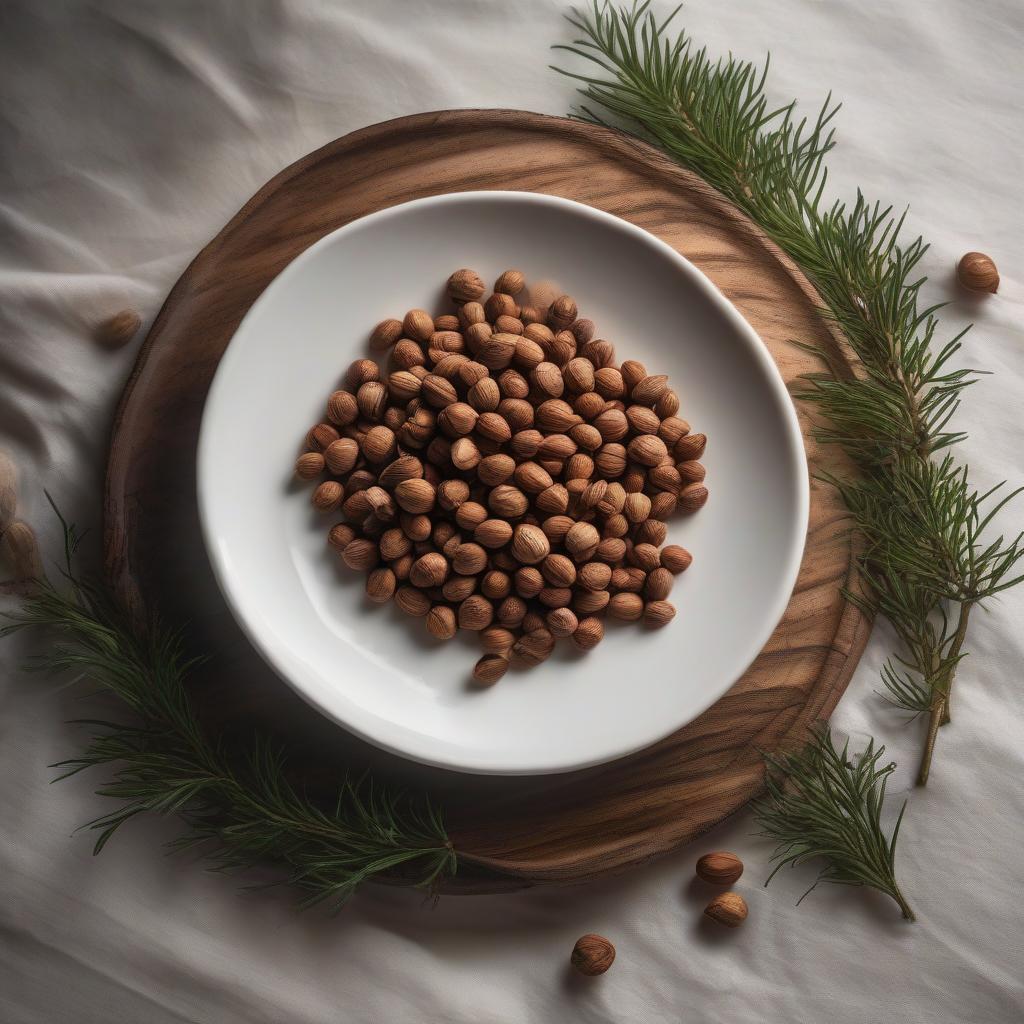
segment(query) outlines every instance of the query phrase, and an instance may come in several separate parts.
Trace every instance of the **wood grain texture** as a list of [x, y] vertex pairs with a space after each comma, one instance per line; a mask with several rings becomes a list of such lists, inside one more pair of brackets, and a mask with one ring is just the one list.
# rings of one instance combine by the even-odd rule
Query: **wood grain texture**
[[[202, 405], [215, 368], [243, 314], [276, 274], [320, 236], [360, 216], [421, 196], [474, 189], [509, 189], [551, 193], [580, 201], [625, 218], [665, 240], [707, 274], [761, 335], [788, 384], [818, 365], [792, 341], [824, 346], [839, 365], [849, 365], [842, 343], [818, 311], [821, 303], [802, 274], [752, 223], [700, 179], [628, 136], [574, 122], [516, 111], [449, 111], [405, 118], [368, 128], [331, 143], [288, 168], [261, 189], [198, 256], [173, 289], [151, 330], [124, 394], [113, 432], [105, 498], [105, 567], [118, 596], [141, 621], [154, 612], [186, 627], [190, 648], [213, 656], [194, 678], [193, 692], [205, 724], [230, 739], [260, 728], [289, 746], [294, 770], [307, 786], [328, 785], [344, 766], [428, 788], [443, 804], [462, 867], [451, 887], [467, 893], [540, 882], [586, 881], [676, 849], [742, 806], [762, 786], [759, 751], [799, 741], [810, 723], [831, 713], [866, 643], [869, 626], [839, 592], [851, 577], [851, 541], [834, 491], [813, 481], [807, 547], [795, 592], [782, 622], [755, 663], [725, 696], [696, 721], [653, 747], [609, 765], [548, 778], [480, 778], [413, 766], [358, 741], [315, 713], [269, 671], [244, 639], [216, 589], [201, 542], [196, 511], [194, 457]], [[822, 458], [800, 413], [812, 469]]]

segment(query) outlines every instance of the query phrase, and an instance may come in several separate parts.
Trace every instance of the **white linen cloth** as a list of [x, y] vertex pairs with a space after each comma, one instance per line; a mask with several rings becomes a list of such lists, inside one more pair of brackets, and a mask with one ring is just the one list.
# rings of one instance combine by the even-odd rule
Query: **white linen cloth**
[[[769, 847], [743, 812], [679, 854], [599, 885], [497, 896], [445, 898], [433, 909], [415, 892], [368, 886], [339, 917], [294, 911], [285, 892], [238, 896], [239, 881], [204, 872], [201, 863], [160, 854], [174, 824], [153, 820], [131, 823], [96, 860], [76, 826], [109, 807], [88, 775], [51, 787], [51, 763], [77, 752], [82, 733], [63, 722], [90, 711], [58, 682], [24, 674], [15, 666], [32, 645], [20, 639], [0, 646], [0, 1020], [3, 1024], [249, 1022], [672, 1022], [1010, 1022], [1024, 1018], [1024, 789], [1023, 587], [974, 617], [951, 729], [944, 729], [928, 790], [911, 787], [922, 726], [908, 726], [872, 692], [891, 638], [879, 628], [832, 722], [857, 743], [874, 733], [899, 763], [890, 811], [910, 797], [897, 871], [920, 921], [907, 925], [888, 900], [825, 885], [795, 907], [814, 870], [786, 871], [765, 891]], [[570, 82], [548, 70], [550, 43], [572, 39], [559, 2], [442, 0], [313, 3], [6, 0], [0, 8], [0, 437], [22, 468], [22, 515], [37, 526], [51, 555], [57, 539], [43, 487], [82, 525], [98, 527], [102, 476], [112, 412], [140, 343], [112, 353], [89, 341], [90, 324], [132, 306], [149, 321], [192, 256], [263, 182], [299, 156], [360, 126], [415, 111], [466, 106], [515, 107], [562, 114], [573, 100]], [[907, 231], [930, 239], [925, 299], [952, 302], [942, 315], [945, 336], [974, 320], [963, 361], [996, 372], [971, 390], [958, 423], [972, 432], [962, 449], [977, 485], [1024, 480], [1023, 205], [1021, 201], [1024, 9], [1018, 0], [861, 0], [857, 2], [691, 0], [680, 19], [711, 50], [760, 60], [771, 50], [773, 96], [802, 98], [811, 113], [829, 88], [844, 102], [830, 180], [835, 193], [913, 204]], [[735, 849], [746, 863], [747, 924], [733, 933], [704, 927], [692, 867], [701, 851]], [[973, 300], [951, 284], [955, 260], [969, 248], [991, 252], [1003, 272], [999, 296]], [[575, 938], [590, 930], [608, 935], [619, 949], [613, 969], [599, 980], [573, 978], [564, 967]], [[1022, 520], [1019, 504], [1001, 520], [1008, 531]]]

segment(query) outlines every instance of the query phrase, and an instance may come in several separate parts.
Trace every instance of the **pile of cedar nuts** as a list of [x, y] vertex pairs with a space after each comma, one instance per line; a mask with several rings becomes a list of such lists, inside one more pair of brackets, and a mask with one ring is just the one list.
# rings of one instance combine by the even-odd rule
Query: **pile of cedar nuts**
[[371, 359], [355, 360], [327, 404], [326, 419], [309, 430], [295, 470], [301, 479], [321, 479], [311, 498], [316, 509], [344, 516], [329, 532], [329, 542], [350, 568], [367, 573], [366, 592], [374, 603], [393, 599], [405, 613], [424, 618], [432, 636], [448, 640], [460, 628], [478, 631], [485, 652], [472, 672], [478, 685], [492, 685], [514, 664], [531, 667], [549, 657], [557, 638], [571, 637], [579, 649], [589, 650], [603, 639], [602, 615], [662, 627], [676, 615], [668, 598], [675, 574], [688, 568], [692, 556], [679, 545], [664, 546], [667, 519], [675, 513], [692, 514], [708, 500], [700, 458], [707, 440], [678, 415], [679, 400], [666, 379], [630, 359], [617, 366], [612, 343], [595, 339], [594, 323], [580, 318], [574, 300], [542, 285], [527, 292], [522, 272], [506, 270], [484, 302], [485, 284], [474, 271], [463, 269], [452, 274], [446, 287], [457, 313], [433, 317], [421, 308], [379, 323], [369, 336], [371, 349], [387, 355], [387, 374]]

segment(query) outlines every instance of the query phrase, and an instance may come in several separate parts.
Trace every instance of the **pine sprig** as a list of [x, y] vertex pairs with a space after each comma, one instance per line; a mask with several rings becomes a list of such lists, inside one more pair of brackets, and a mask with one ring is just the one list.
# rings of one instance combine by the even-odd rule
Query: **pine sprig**
[[218, 869], [244, 869], [266, 862], [285, 866], [287, 882], [303, 891], [303, 905], [326, 901], [338, 907], [365, 879], [397, 870], [411, 883], [431, 889], [456, 869], [456, 858], [439, 813], [424, 799], [387, 789], [369, 778], [341, 780], [334, 803], [324, 807], [297, 790], [288, 779], [280, 752], [258, 741], [241, 764], [203, 734], [184, 687], [191, 663], [183, 656], [179, 636], [155, 623], [141, 639], [125, 622], [101, 588], [74, 575], [71, 562], [79, 538], [65, 523], [67, 591], [41, 580], [0, 635], [37, 626], [60, 638], [34, 661], [33, 667], [48, 674], [72, 673], [118, 699], [131, 714], [133, 722], [85, 721], [93, 735], [83, 754], [56, 765], [61, 780], [89, 768], [113, 768], [113, 775], [97, 792], [118, 802], [115, 808], [86, 825], [98, 833], [93, 852], [98, 853], [121, 825], [140, 814], [178, 815], [187, 830], [171, 847], [200, 846]]
[[817, 857], [826, 862], [813, 885], [801, 897], [801, 902], [820, 882], [871, 887], [891, 897], [899, 906], [905, 919], [916, 919], [896, 881], [894, 864], [896, 843], [906, 804], [900, 811], [891, 835], [887, 838], [880, 822], [887, 778], [896, 767], [892, 762], [879, 766], [885, 747], [875, 749], [873, 739], [859, 759], [850, 759], [847, 742], [840, 751], [835, 748], [827, 726], [814, 730], [811, 740], [803, 750], [776, 758], [767, 756], [767, 795], [752, 806], [762, 834], [778, 843], [772, 858], [776, 865], [765, 885], [785, 866], [794, 866]]
[[1023, 580], [1024, 536], [987, 538], [992, 520], [1017, 493], [978, 492], [948, 450], [966, 436], [950, 426], [964, 391], [978, 379], [975, 370], [953, 368], [965, 331], [940, 343], [936, 306], [921, 307], [923, 239], [903, 239], [904, 217], [858, 193], [852, 205], [826, 201], [826, 156], [835, 145], [833, 122], [840, 106], [828, 96], [814, 119], [798, 118], [795, 102], [771, 109], [763, 92], [768, 69], [731, 57], [714, 61], [683, 32], [671, 36], [668, 25], [678, 11], [658, 23], [646, 1], [620, 9], [596, 0], [592, 8], [568, 18], [582, 35], [572, 45], [556, 47], [591, 63], [594, 73], [555, 69], [578, 81], [586, 102], [578, 117], [604, 124], [594, 105], [651, 141], [708, 181], [751, 217], [807, 273], [859, 360], [859, 374], [841, 373], [819, 352], [827, 371], [808, 377], [798, 395], [823, 413], [818, 440], [841, 448], [858, 472], [848, 477], [833, 479], [865, 541], [861, 569], [868, 596], [861, 606], [890, 620], [902, 644], [884, 668], [881, 679], [892, 704], [929, 719], [917, 781], [926, 783], [939, 727], [949, 721], [951, 691], [973, 607]]

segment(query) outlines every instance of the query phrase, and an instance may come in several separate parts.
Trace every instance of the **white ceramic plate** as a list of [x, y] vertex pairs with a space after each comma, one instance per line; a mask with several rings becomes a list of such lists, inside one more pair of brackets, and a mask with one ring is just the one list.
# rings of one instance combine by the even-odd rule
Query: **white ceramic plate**
[[[764, 345], [733, 307], [702, 274], [667, 245], [629, 223], [581, 204], [532, 193], [476, 192], [417, 200], [358, 220], [319, 240], [281, 273], [247, 313], [217, 370], [205, 407], [198, 452], [198, 492], [204, 533], [214, 571], [237, 620], [266, 661], [312, 705], [347, 729], [396, 754], [429, 764], [475, 773], [520, 774], [561, 772], [608, 761], [653, 743], [696, 717], [730, 687], [758, 654], [785, 610], [801, 560], [808, 515], [807, 467], [797, 420], [785, 387]], [[609, 625], [604, 643], [585, 657], [561, 641], [549, 661], [528, 672], [511, 671], [496, 687], [480, 692], [466, 686], [479, 646], [470, 634], [444, 644], [430, 639], [421, 621], [365, 600], [362, 575], [346, 570], [324, 544], [332, 520], [311, 510], [308, 487], [295, 484], [291, 471], [303, 437], [351, 360], [367, 355], [368, 328], [411, 307], [440, 308], [447, 274], [464, 265], [491, 281], [506, 267], [520, 267], [530, 280], [556, 280], [617, 347], [618, 359], [637, 358], [653, 372], [667, 373], [682, 402], [681, 415], [710, 437], [704, 461], [711, 498], [701, 513], [670, 522], [669, 539], [693, 551], [694, 563], [677, 581], [671, 598], [679, 612], [670, 626], [652, 633], [635, 624]]]

